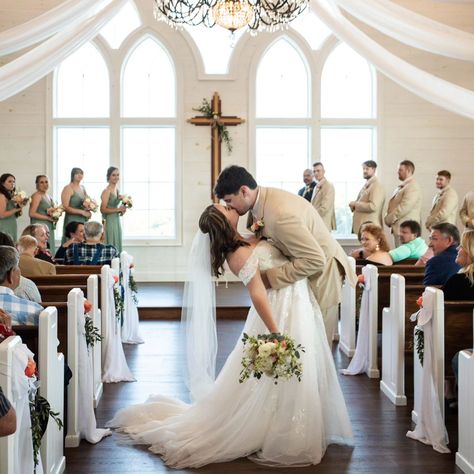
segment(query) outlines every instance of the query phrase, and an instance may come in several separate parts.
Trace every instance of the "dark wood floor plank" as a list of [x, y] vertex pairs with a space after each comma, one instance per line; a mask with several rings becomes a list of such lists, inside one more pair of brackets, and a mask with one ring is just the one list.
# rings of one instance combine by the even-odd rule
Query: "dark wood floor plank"
[[[169, 470], [159, 458], [142, 447], [119, 445], [115, 436], [107, 438], [95, 446], [83, 441], [79, 448], [66, 450], [66, 473], [71, 474], [134, 473], [189, 472], [235, 474], [289, 473], [348, 474], [370, 473], [385, 474], [441, 474], [462, 473], [455, 465], [454, 454], [438, 454], [430, 447], [405, 437], [410, 425], [411, 400], [408, 407], [395, 407], [380, 393], [378, 380], [371, 380], [364, 376], [353, 377], [339, 375], [353, 427], [355, 438], [355, 448], [350, 448], [333, 445], [329, 447], [321, 464], [305, 468], [282, 469], [278, 470], [259, 466], [245, 459], [241, 459], [228, 463], [211, 465], [197, 470]], [[141, 328], [146, 344], [136, 346], [124, 345], [128, 362], [138, 381], [133, 383], [105, 384], [103, 398], [97, 411], [98, 426], [102, 426], [119, 408], [144, 401], [149, 394], [156, 393], [178, 397], [187, 402], [188, 398], [181, 374], [183, 361], [180, 343], [179, 323], [175, 321], [141, 321]], [[218, 321], [219, 352], [218, 357], [219, 370], [239, 336], [244, 321]], [[450, 447], [454, 452], [456, 448], [456, 414], [448, 413], [447, 423], [453, 443]], [[333, 352], [337, 368], [347, 367], [348, 359], [335, 348]]]

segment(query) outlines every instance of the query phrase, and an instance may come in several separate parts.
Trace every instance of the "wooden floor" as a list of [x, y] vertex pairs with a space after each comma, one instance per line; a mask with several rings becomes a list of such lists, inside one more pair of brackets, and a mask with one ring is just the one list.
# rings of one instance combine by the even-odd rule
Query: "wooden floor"
[[[454, 454], [439, 454], [430, 447], [406, 438], [405, 434], [410, 427], [410, 407], [395, 407], [379, 392], [379, 382], [362, 375], [354, 377], [339, 376], [352, 423], [355, 437], [355, 446], [351, 448], [334, 445], [329, 447], [321, 464], [313, 467], [275, 470], [259, 466], [245, 459], [240, 459], [230, 463], [210, 465], [197, 470], [178, 471], [167, 468], [157, 456], [149, 452], [145, 448], [119, 445], [113, 435], [94, 446], [83, 441], [79, 448], [66, 450], [66, 472], [87, 474], [102, 473], [132, 473], [185, 472], [255, 474], [270, 472], [334, 474], [351, 473], [409, 474], [432, 473], [446, 474], [463, 472], [455, 467]], [[146, 343], [138, 346], [124, 345], [130, 367], [138, 381], [133, 383], [105, 384], [102, 400], [97, 411], [98, 427], [103, 427], [104, 423], [112, 417], [116, 410], [127, 405], [144, 401], [150, 393], [158, 393], [179, 397], [187, 402], [187, 394], [181, 378], [182, 356], [179, 347], [179, 321], [141, 321], [141, 327]], [[219, 344], [218, 365], [219, 369], [238, 338], [244, 321], [218, 321], [218, 334]], [[337, 368], [347, 367], [348, 359], [340, 353], [335, 345], [333, 350]], [[448, 413], [447, 423], [450, 434], [456, 431], [456, 414]], [[455, 453], [457, 442], [455, 436], [451, 435], [451, 448]]]

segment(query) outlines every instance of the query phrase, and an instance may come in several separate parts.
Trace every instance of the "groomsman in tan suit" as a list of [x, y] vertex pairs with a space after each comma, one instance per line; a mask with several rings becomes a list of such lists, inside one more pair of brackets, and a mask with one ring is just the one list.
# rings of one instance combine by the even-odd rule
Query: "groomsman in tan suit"
[[391, 228], [395, 243], [395, 247], [400, 246], [399, 233], [400, 224], [407, 220], [413, 220], [417, 222], [421, 225], [421, 206], [422, 198], [421, 189], [418, 183], [414, 180], [413, 176], [415, 169], [415, 164], [407, 159], [399, 163], [398, 174], [398, 178], [402, 182], [395, 190], [389, 202], [384, 221], [387, 226]]
[[462, 222], [466, 228], [466, 230], [474, 230], [474, 191], [469, 191], [464, 197], [460, 212], [460, 217]]
[[362, 164], [363, 170], [363, 177], [367, 180], [366, 183], [359, 193], [356, 201], [350, 201], [349, 206], [353, 213], [353, 219], [352, 232], [358, 234], [361, 225], [365, 222], [371, 222], [383, 227], [383, 218], [382, 213], [385, 200], [385, 191], [376, 174], [377, 163], [371, 159]]
[[287, 263], [280, 267], [270, 269], [261, 276], [268, 288], [282, 288], [304, 278], [308, 278], [310, 286], [322, 310], [328, 339], [331, 345], [337, 322], [337, 306], [341, 300], [342, 281], [345, 276], [349, 283], [355, 287], [356, 276], [350, 267], [347, 257], [339, 243], [333, 238], [320, 217], [311, 204], [298, 196], [279, 189], [258, 186], [251, 174], [244, 168], [237, 166], [229, 166], [220, 173], [215, 189], [215, 194], [241, 215], [249, 211], [249, 226], [255, 222], [263, 223], [257, 235], [272, 239], [272, 243], [289, 259]]
[[432, 208], [428, 217], [425, 223], [426, 227], [429, 231], [434, 224], [443, 223], [449, 223], [456, 225], [458, 209], [458, 196], [455, 190], [450, 186], [451, 174], [448, 170], [442, 170], [437, 173], [436, 186], [439, 191], [433, 198]]
[[326, 226], [330, 230], [336, 230], [335, 205], [335, 189], [332, 183], [329, 182], [325, 177], [325, 170], [323, 165], [320, 161], [313, 164], [313, 171], [317, 184], [313, 192], [312, 200], [311, 201], [314, 207], [318, 212]]

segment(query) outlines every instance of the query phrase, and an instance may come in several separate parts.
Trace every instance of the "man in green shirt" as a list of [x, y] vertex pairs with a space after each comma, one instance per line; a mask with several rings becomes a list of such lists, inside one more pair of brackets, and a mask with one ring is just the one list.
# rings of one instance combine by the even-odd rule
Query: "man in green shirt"
[[418, 259], [427, 251], [428, 247], [426, 243], [421, 236], [421, 228], [419, 222], [412, 220], [408, 220], [401, 223], [398, 235], [402, 245], [388, 252], [389, 253], [394, 263], [396, 263], [406, 259]]

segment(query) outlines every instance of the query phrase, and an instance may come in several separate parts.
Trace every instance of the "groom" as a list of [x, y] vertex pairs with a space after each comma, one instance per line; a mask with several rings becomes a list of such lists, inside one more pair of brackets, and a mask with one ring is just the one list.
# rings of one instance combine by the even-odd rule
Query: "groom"
[[342, 278], [346, 277], [351, 284], [355, 287], [356, 276], [349, 266], [348, 259], [339, 243], [333, 238], [318, 213], [309, 202], [283, 190], [258, 186], [254, 178], [245, 168], [237, 166], [229, 166], [222, 171], [217, 181], [214, 191], [217, 197], [222, 199], [242, 216], [250, 209], [248, 226], [252, 225], [258, 235], [271, 239], [276, 247], [289, 258], [289, 262], [280, 267], [269, 269], [262, 276], [265, 286], [279, 289], [307, 277], [313, 292], [322, 310], [328, 340], [330, 345], [337, 325], [337, 307], [341, 299]]

